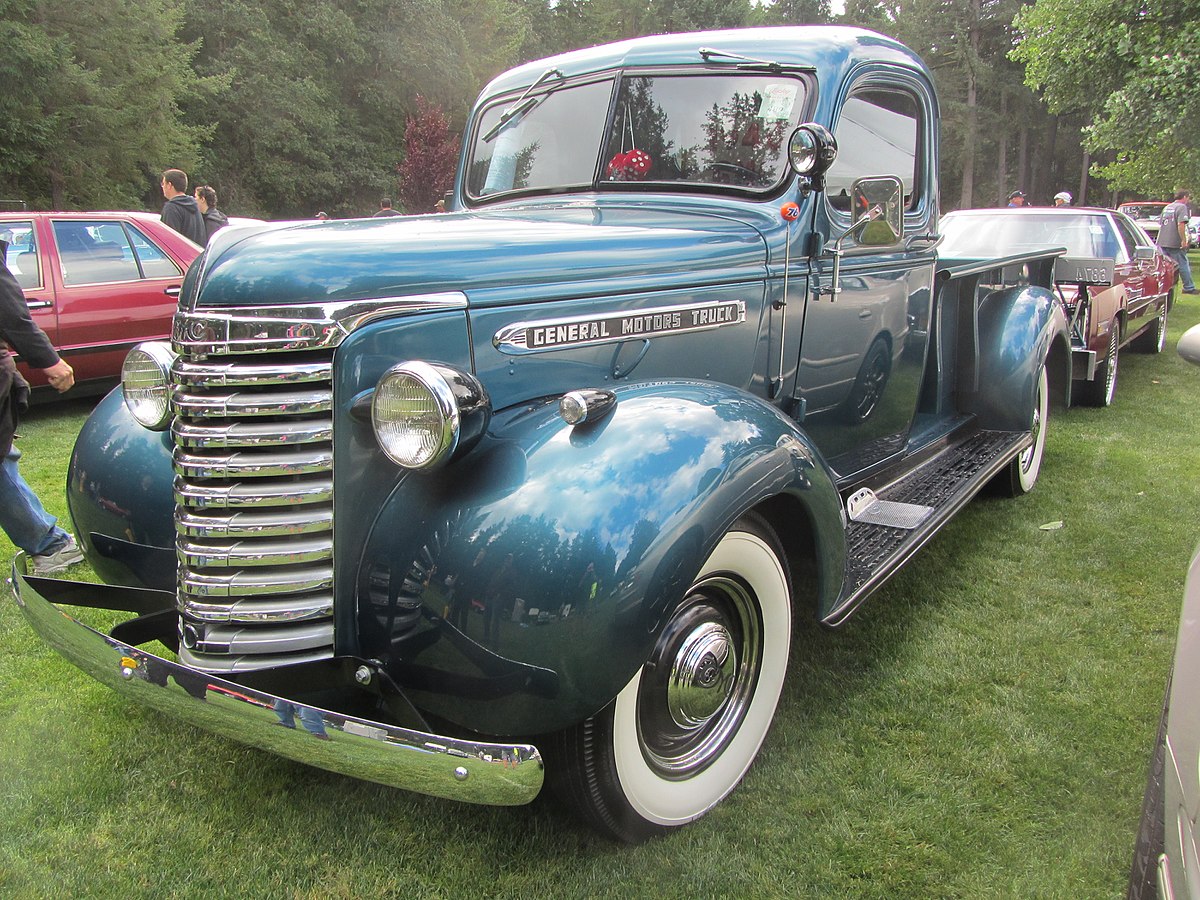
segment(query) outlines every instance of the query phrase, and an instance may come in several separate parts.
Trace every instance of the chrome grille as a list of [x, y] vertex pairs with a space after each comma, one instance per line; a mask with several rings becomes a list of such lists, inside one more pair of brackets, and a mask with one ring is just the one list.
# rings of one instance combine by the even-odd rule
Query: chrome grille
[[316, 351], [178, 358], [173, 369], [174, 453], [181, 661], [207, 671], [232, 672], [331, 657], [333, 650], [333, 550], [332, 349]]

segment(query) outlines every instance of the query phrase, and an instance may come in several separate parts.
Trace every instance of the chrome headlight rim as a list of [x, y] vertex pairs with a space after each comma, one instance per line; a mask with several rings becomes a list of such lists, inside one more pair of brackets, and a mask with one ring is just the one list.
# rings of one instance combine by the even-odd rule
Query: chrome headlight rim
[[172, 400], [171, 369], [178, 356], [166, 341], [150, 341], [137, 344], [128, 352], [122, 365], [121, 380], [123, 397], [126, 407], [135, 420], [148, 430], [157, 431], [165, 430], [173, 417]]
[[837, 143], [831, 132], [823, 126], [814, 122], [808, 122], [797, 127], [791, 134], [788, 144], [788, 159], [793, 170], [798, 174], [813, 177], [818, 177], [828, 170], [837, 157]]
[[[458, 447], [462, 431], [459, 406], [450, 382], [438, 366], [422, 361], [405, 361], [392, 366], [379, 378], [371, 402], [372, 425], [379, 447], [391, 461], [402, 468], [423, 471], [435, 469], [445, 464], [454, 454]], [[433, 404], [433, 409], [440, 421], [432, 445], [422, 453], [400, 453], [393, 436], [389, 434], [399, 423], [381, 411], [381, 402], [389, 397], [389, 391], [405, 379], [413, 382], [426, 392]]]

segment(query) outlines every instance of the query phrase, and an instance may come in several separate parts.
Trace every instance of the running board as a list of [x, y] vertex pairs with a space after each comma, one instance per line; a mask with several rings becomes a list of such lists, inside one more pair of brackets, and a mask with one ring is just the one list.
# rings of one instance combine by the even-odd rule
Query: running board
[[943, 450], [912, 471], [877, 492], [862, 488], [848, 499], [847, 558], [842, 597], [822, 623], [835, 626], [841, 624], [867, 596], [877, 588], [942, 527], [959, 510], [1032, 441], [1030, 432], [980, 431]]

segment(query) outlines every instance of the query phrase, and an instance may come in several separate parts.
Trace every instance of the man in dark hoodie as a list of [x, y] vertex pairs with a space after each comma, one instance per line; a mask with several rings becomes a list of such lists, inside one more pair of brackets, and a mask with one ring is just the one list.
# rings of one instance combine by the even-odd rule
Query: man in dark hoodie
[[42, 370], [51, 386], [59, 392], [65, 392], [75, 383], [72, 367], [59, 357], [44, 332], [32, 321], [23, 291], [6, 265], [7, 244], [0, 239], [0, 526], [14, 544], [28, 554], [28, 574], [44, 576], [56, 574], [84, 557], [74, 537], [58, 526], [20, 474], [17, 464], [22, 454], [13, 443], [19, 417], [28, 404], [29, 386], [20, 374], [4, 341], [12, 345], [31, 367]]
[[177, 169], [169, 169], [163, 172], [161, 184], [162, 193], [167, 202], [163, 206], [161, 218], [164, 223], [202, 247], [206, 241], [206, 230], [204, 220], [196, 200], [187, 193], [187, 174]]
[[214, 233], [221, 228], [227, 225], [229, 221], [227, 215], [217, 208], [217, 196], [214, 189], [209, 185], [195, 187], [194, 195], [204, 220], [206, 230], [205, 245], [210, 241]]

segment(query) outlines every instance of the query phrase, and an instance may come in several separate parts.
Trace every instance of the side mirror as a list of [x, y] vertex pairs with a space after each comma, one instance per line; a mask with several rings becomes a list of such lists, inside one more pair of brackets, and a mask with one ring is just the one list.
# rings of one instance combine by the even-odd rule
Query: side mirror
[[866, 246], [889, 246], [900, 242], [903, 237], [903, 186], [901, 180], [893, 175], [858, 179], [851, 188], [852, 220], [855, 226], [865, 223], [857, 236], [858, 244]]
[[1134, 259], [1137, 261], [1153, 261], [1157, 255], [1157, 251], [1155, 247], [1141, 246], [1135, 246]]

